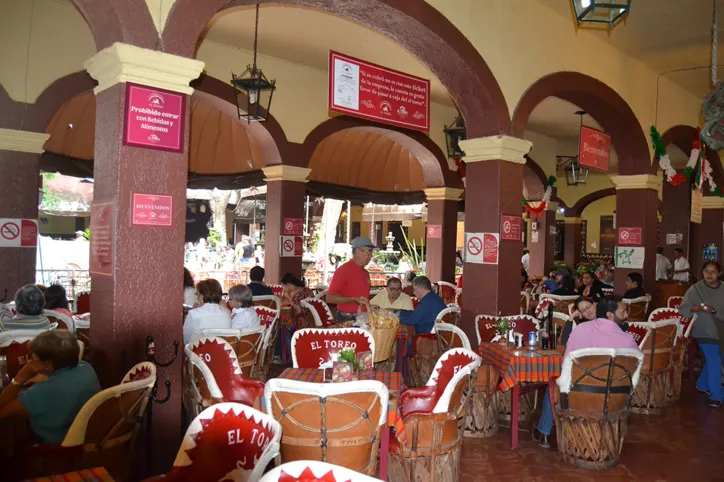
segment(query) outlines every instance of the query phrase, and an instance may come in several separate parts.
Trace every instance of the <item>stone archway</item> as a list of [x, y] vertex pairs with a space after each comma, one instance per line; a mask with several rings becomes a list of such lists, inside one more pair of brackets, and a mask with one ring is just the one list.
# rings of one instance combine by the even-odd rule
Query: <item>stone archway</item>
[[[345, 17], [371, 28], [399, 43], [428, 67], [441, 82], [455, 101], [465, 120], [469, 138], [510, 133], [509, 113], [501, 90], [491, 71], [478, 52], [462, 33], [442, 14], [426, 2], [412, 2], [405, 0], [362, 0], [351, 2], [344, 2], [325, 0], [285, 0], [273, 2], [268, 0], [178, 0], [171, 9], [162, 37], [163, 48], [169, 53], [189, 57], [194, 57], [196, 44], [204, 28], [213, 16], [224, 9], [268, 3], [281, 3], [311, 7]], [[80, 3], [89, 0], [75, 0]]]
[[580, 217], [587, 206], [588, 206], [594, 202], [607, 197], [616, 195], [616, 188], [608, 188], [597, 191], [588, 194], [579, 199], [575, 204], [570, 210], [569, 216], [576, 217]]

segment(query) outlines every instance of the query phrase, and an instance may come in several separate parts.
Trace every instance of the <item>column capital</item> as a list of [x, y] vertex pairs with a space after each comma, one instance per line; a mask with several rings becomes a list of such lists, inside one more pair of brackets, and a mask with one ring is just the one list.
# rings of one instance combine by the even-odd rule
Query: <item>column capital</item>
[[581, 217], [565, 217], [563, 220], [565, 224], [579, 224], [583, 222], [583, 218]]
[[460, 141], [460, 147], [466, 154], [463, 158], [464, 163], [468, 163], [492, 160], [501, 160], [521, 164], [525, 164], [525, 156], [530, 150], [532, 146], [531, 142], [527, 140], [508, 136], [500, 135], [481, 138], [469, 139]]
[[274, 165], [262, 169], [264, 173], [266, 182], [277, 181], [288, 181], [306, 183], [308, 182], [307, 176], [311, 173], [311, 169], [287, 165]]
[[142, 48], [127, 44], [117, 42], [112, 45], [100, 51], [84, 63], [84, 67], [92, 77], [98, 81], [98, 86], [94, 89], [95, 95], [121, 82], [131, 82], [190, 95], [194, 91], [188, 84], [193, 80], [199, 77], [205, 65], [202, 61]]
[[10, 129], [0, 128], [0, 150], [29, 153], [41, 154], [45, 151], [44, 144], [50, 136], [50, 134]]
[[717, 196], [702, 196], [702, 209], [724, 209], [724, 198]]
[[463, 190], [461, 189], [445, 187], [438, 187], [434, 188], [428, 188], [424, 190], [426, 197], [428, 201], [437, 200], [445, 200], [456, 201], [460, 200]]
[[615, 186], [616, 190], [633, 189], [646, 189], [657, 190], [661, 187], [662, 179], [654, 175], [644, 174], [640, 174], [638, 175], [625, 175], [611, 176], [611, 180]]

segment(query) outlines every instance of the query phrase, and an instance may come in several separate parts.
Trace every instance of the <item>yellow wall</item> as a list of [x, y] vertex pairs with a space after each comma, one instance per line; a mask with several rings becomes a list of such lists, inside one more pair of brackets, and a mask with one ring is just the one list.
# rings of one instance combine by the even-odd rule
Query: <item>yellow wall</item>
[[[592, 253], [599, 253], [600, 249], [600, 216], [612, 216], [616, 208], [616, 200], [615, 196], [611, 196], [595, 201], [585, 208], [582, 215], [583, 219], [587, 221], [586, 251]], [[595, 248], [593, 245], [595, 242]]]

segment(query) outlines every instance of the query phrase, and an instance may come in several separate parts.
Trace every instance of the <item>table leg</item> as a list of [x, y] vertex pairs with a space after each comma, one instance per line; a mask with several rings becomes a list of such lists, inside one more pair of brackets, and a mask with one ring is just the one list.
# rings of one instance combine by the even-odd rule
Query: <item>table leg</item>
[[386, 424], [383, 428], [379, 460], [380, 458], [379, 477], [382, 481], [387, 481], [388, 475], [389, 446], [390, 444], [390, 433], [391, 429]]
[[404, 355], [403, 353], [404, 347], [404, 343], [403, 339], [398, 337], [397, 342], [396, 365], [396, 371], [402, 373], [403, 367], [403, 359]]
[[286, 323], [282, 322], [281, 327], [280, 334], [282, 347], [281, 345], [281, 356], [283, 364], [286, 364], [288, 360], [287, 335], [287, 328]]
[[518, 449], [518, 442], [519, 406], [520, 390], [520, 386], [517, 382], [512, 388], [511, 419], [511, 449]]

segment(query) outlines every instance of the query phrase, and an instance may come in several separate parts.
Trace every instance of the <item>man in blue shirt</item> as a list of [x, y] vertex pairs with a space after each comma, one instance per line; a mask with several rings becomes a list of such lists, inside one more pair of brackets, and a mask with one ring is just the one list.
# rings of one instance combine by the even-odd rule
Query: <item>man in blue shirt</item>
[[400, 311], [400, 323], [405, 325], [414, 327], [416, 333], [430, 333], [434, 326], [436, 317], [446, 306], [444, 301], [437, 294], [432, 291], [432, 286], [430, 280], [425, 276], [418, 276], [413, 281], [413, 288], [415, 297], [419, 300], [419, 305], [413, 311], [405, 310]]

